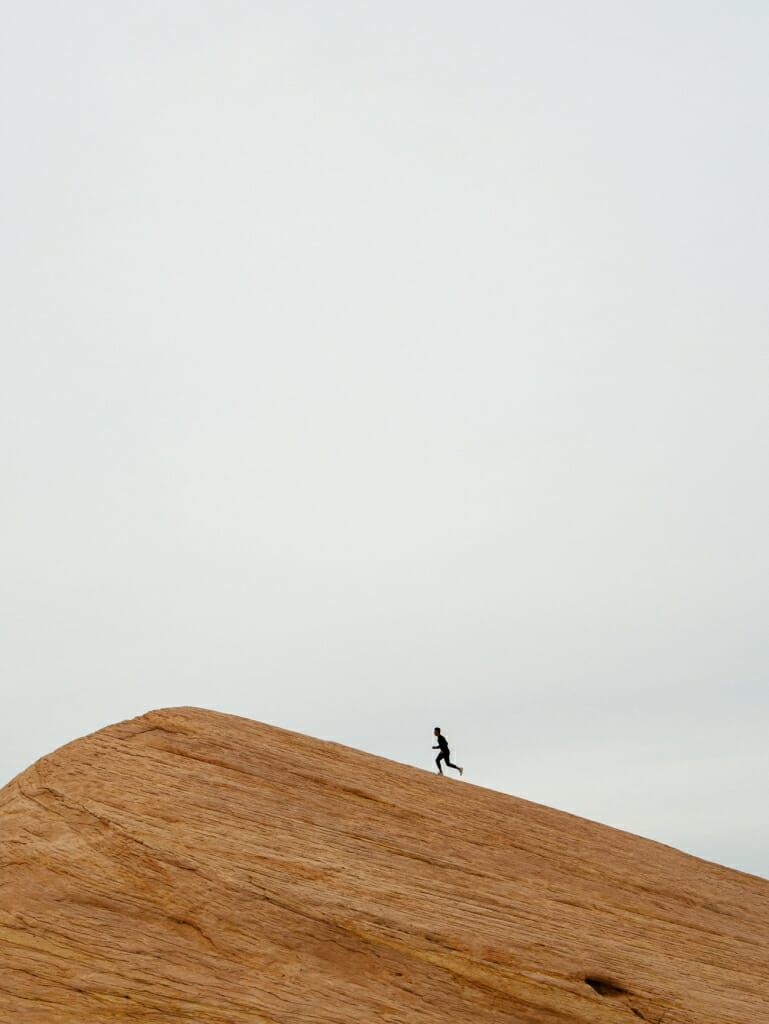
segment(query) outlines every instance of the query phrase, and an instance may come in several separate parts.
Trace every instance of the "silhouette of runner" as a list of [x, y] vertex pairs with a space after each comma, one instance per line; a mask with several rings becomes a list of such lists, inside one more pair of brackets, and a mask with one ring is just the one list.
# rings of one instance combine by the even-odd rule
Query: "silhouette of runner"
[[443, 774], [441, 766], [441, 760], [445, 761], [446, 765], [458, 771], [461, 777], [463, 774], [463, 768], [453, 764], [450, 760], [450, 752], [447, 740], [442, 734], [440, 727], [434, 727], [434, 734], [437, 739], [437, 745], [433, 745], [433, 749], [441, 750], [436, 759], [438, 773]]

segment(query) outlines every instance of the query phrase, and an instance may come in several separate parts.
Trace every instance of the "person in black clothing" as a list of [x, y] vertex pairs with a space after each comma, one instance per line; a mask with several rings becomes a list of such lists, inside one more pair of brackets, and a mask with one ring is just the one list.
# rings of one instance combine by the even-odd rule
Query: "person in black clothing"
[[441, 764], [441, 760], [445, 761], [446, 765], [458, 771], [461, 777], [463, 774], [463, 768], [453, 764], [450, 760], [450, 752], [447, 740], [442, 734], [440, 727], [434, 727], [434, 734], [437, 740], [437, 745], [433, 745], [433, 749], [441, 750], [436, 759], [438, 773], [443, 774]]

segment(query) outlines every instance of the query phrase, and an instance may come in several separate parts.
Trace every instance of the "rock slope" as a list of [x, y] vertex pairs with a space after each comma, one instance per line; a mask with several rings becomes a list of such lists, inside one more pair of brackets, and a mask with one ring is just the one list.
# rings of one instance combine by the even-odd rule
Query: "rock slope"
[[615, 830], [501, 794], [245, 719], [189, 708], [156, 711], [74, 742], [43, 759], [0, 791], [0, 1021], [4, 1024], [96, 1024], [119, 1021], [159, 1024], [439, 1024], [758, 1024], [769, 1021], [769, 883]]

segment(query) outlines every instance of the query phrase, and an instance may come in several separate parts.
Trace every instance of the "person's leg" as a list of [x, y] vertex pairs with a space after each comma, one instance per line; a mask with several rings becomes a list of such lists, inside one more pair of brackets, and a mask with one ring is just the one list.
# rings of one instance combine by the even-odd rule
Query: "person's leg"
[[458, 771], [461, 777], [463, 773], [463, 768], [454, 764], [450, 760], [450, 751], [446, 756], [446, 762], [447, 766], [452, 768]]
[[438, 773], [443, 774], [441, 766], [441, 762], [445, 756], [442, 750], [436, 758], [436, 762]]

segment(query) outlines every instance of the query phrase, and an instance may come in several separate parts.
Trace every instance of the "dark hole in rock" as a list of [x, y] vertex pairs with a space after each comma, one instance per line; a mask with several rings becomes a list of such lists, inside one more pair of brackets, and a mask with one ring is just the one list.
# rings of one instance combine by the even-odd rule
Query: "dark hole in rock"
[[617, 997], [627, 995], [627, 991], [622, 988], [607, 981], [590, 977], [586, 977], [584, 982], [600, 995], [606, 997]]

